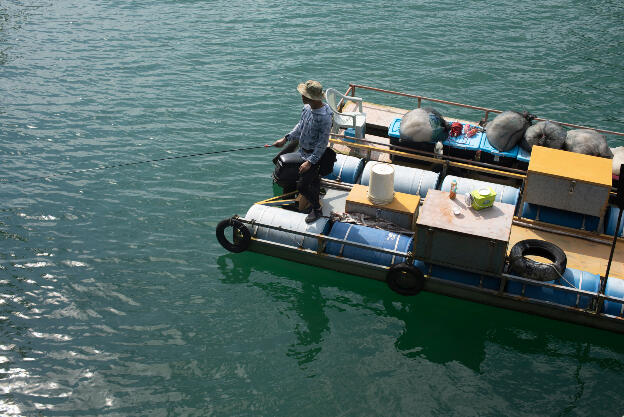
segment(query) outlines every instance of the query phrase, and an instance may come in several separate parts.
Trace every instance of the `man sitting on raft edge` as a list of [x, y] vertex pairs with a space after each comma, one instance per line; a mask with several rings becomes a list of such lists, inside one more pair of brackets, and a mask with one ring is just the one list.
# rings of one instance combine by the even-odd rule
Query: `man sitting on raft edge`
[[299, 168], [299, 176], [297, 182], [297, 190], [311, 203], [311, 211], [305, 219], [306, 223], [311, 223], [322, 216], [319, 196], [320, 192], [320, 177], [319, 173], [320, 161], [329, 143], [329, 137], [332, 124], [332, 112], [329, 106], [323, 102], [323, 89], [321, 83], [312, 79], [298, 85], [297, 89], [301, 95], [304, 106], [302, 110], [300, 119], [291, 132], [272, 144], [276, 147], [281, 147], [291, 140], [299, 140], [299, 152], [304, 161]]

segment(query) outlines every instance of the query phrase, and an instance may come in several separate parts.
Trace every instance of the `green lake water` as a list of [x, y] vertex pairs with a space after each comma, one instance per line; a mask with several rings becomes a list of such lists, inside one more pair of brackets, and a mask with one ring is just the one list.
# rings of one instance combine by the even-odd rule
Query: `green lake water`
[[[526, 110], [545, 118], [623, 132], [624, 2], [556, 0], [530, 3], [470, 1], [335, 2], [144, 0], [0, 0], [0, 311], [0, 415], [279, 416], [620, 416], [624, 414], [624, 336], [427, 293], [409, 298], [400, 297], [378, 282], [250, 253], [228, 254], [215, 240], [216, 223], [271, 195], [272, 151], [260, 149], [81, 172], [42, 180], [18, 181], [59, 172], [260, 145], [282, 136], [297, 122], [302, 104], [295, 85], [310, 78], [344, 91], [350, 82], [504, 110]], [[416, 107], [415, 101], [362, 92], [363, 99], [406, 108]], [[609, 136], [610, 147], [624, 145], [623, 141]], [[477, 113], [452, 114], [478, 121]]]

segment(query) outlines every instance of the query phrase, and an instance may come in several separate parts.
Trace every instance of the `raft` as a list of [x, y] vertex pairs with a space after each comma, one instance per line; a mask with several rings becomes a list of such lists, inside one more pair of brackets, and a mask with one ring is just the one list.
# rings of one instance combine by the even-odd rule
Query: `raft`
[[[248, 234], [236, 229], [232, 240], [249, 239], [240, 246], [267, 255], [385, 282], [388, 287], [379, 289], [408, 297], [426, 291], [624, 334], [624, 241], [621, 237], [624, 224], [617, 225], [620, 210], [617, 190], [612, 187], [611, 160], [536, 146], [530, 153], [517, 146], [504, 153], [494, 149], [477, 122], [449, 117], [446, 122], [461, 124], [461, 134], [447, 138], [437, 152], [428, 146], [411, 149], [398, 142], [401, 118], [408, 110], [365, 102], [366, 126], [364, 140], [343, 131], [333, 134], [330, 144], [338, 154], [332, 172], [321, 181], [323, 217], [308, 225], [295, 194], [281, 195], [255, 203], [243, 216], [232, 216], [231, 224], [247, 228]], [[365, 200], [373, 166], [379, 163], [391, 164], [395, 175], [388, 196], [395, 198], [389, 203], [381, 204]], [[347, 96], [371, 90], [413, 98], [418, 107], [428, 101], [482, 112], [482, 123], [498, 110], [382, 90], [360, 85], [350, 85]], [[494, 200], [490, 205], [476, 206], [465, 196], [488, 189]], [[342, 105], [345, 112], [352, 108], [352, 103], [348, 101]], [[564, 126], [577, 129], [583, 126], [557, 122]], [[523, 251], [513, 250], [522, 243]], [[600, 130], [606, 134], [624, 134]], [[539, 245], [527, 244], [535, 241], [544, 243]], [[533, 270], [543, 272], [531, 276]]]

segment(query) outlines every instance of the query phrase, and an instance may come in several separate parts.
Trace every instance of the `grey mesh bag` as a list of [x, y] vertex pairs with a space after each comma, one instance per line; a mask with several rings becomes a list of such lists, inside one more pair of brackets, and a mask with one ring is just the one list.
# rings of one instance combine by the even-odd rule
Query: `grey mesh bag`
[[555, 149], [562, 149], [565, 143], [567, 132], [561, 125], [550, 121], [541, 121], [533, 125], [528, 127], [523, 138], [520, 142], [521, 147], [530, 152], [532, 149], [533, 145], [543, 146]]
[[486, 126], [486, 132], [488, 140], [493, 147], [502, 152], [509, 151], [523, 139], [525, 132], [535, 117], [527, 112], [520, 113], [515, 111], [505, 111], [498, 115], [490, 122]]
[[587, 129], [568, 130], [564, 150], [594, 156], [598, 156], [606, 158], [613, 158], [613, 154], [608, 146], [605, 136], [593, 130]]
[[448, 125], [440, 113], [434, 109], [430, 108], [419, 108], [409, 112], [402, 117], [400, 129], [400, 141], [409, 142], [433, 142], [445, 140], [448, 135]]

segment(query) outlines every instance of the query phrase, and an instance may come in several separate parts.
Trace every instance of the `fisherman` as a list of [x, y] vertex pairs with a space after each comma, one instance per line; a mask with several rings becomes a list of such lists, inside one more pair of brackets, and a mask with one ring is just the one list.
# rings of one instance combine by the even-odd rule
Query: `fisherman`
[[305, 219], [306, 223], [311, 223], [322, 216], [319, 196], [320, 192], [320, 186], [319, 163], [328, 145], [332, 121], [332, 112], [328, 104], [323, 103], [323, 89], [321, 83], [312, 79], [298, 85], [297, 89], [301, 95], [304, 106], [299, 121], [292, 131], [282, 138], [275, 141], [272, 145], [278, 148], [284, 146], [288, 141], [299, 140], [299, 151], [304, 161], [299, 168], [299, 175], [297, 183], [297, 189], [309, 202], [311, 206], [311, 211]]

